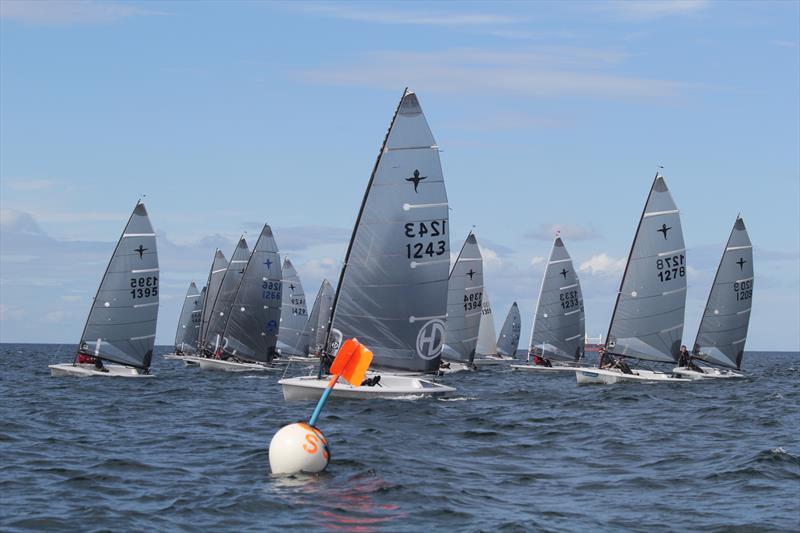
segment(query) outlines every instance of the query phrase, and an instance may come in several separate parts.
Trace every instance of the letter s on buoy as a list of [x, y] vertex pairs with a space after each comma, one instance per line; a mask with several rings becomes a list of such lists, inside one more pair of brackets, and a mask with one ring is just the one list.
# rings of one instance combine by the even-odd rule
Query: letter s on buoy
[[313, 433], [309, 433], [304, 437], [307, 443], [303, 444], [303, 449], [308, 453], [313, 455], [317, 453], [318, 449], [317, 441], [318, 437]]

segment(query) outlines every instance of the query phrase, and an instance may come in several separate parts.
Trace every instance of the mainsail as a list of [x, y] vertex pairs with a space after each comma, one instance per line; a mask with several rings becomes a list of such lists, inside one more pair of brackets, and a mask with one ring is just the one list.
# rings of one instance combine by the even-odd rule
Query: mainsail
[[519, 345], [521, 330], [521, 319], [519, 309], [517, 303], [513, 302], [500, 333], [497, 342], [497, 353], [501, 355], [511, 356], [515, 356]]
[[334, 304], [332, 327], [342, 332], [345, 338], [356, 337], [374, 353], [373, 366], [378, 367], [427, 372], [438, 369], [444, 334], [449, 261], [448, 203], [438, 150], [415, 93], [405, 90], [391, 123], [368, 184], [357, 219], [341, 273]]
[[306, 325], [308, 321], [308, 315], [304, 291], [297, 272], [289, 259], [285, 257], [282, 268], [283, 280], [282, 296], [283, 300], [278, 345], [283, 355], [298, 355], [303, 356], [307, 355], [309, 341], [306, 332]]
[[327, 279], [324, 279], [317, 294], [307, 325], [306, 333], [309, 339], [308, 353], [319, 354], [325, 342], [327, 334], [327, 327], [330, 320], [335, 293]]
[[658, 173], [653, 182], [629, 255], [606, 340], [606, 348], [609, 353], [646, 360], [665, 362], [675, 362], [678, 357], [683, 329], [686, 294], [686, 254], [678, 207], [674, 202], [662, 176]]
[[282, 299], [281, 294], [281, 265], [277, 247], [270, 227], [265, 225], [247, 262], [230, 307], [225, 313], [227, 317], [223, 337], [224, 348], [225, 352], [243, 359], [260, 362], [270, 362], [274, 355], [280, 324]]
[[201, 295], [194, 282], [191, 282], [187, 291], [179, 318], [174, 345], [175, 349], [183, 353], [194, 353], [198, 337], [199, 321], [199, 315], [201, 311]]
[[754, 272], [752, 246], [743, 220], [737, 216], [716, 274], [699, 328], [693, 351], [693, 357], [721, 366], [740, 369], [746, 340], [751, 308]]
[[495, 355], [498, 353], [497, 346], [497, 336], [494, 324], [491, 306], [488, 293], [484, 287], [482, 311], [479, 329], [479, 333], [476, 348], [476, 356], [485, 355]]
[[107, 360], [148, 370], [151, 362], [156, 330], [159, 299], [159, 270], [155, 234], [144, 205], [138, 202], [117, 244], [100, 284], [81, 337], [79, 346], [81, 350]]
[[212, 351], [218, 348], [227, 320], [227, 314], [232, 304], [246, 265], [250, 257], [250, 253], [245, 238], [241, 237], [233, 254], [221, 282], [215, 299], [213, 303], [205, 338], [205, 348]]
[[451, 360], [472, 363], [475, 354], [482, 312], [483, 280], [483, 266], [482, 257], [474, 234], [470, 233], [466, 240], [450, 274], [448, 291], [445, 345], [442, 357]]
[[208, 329], [209, 322], [212, 314], [212, 309], [217, 297], [221, 283], [228, 266], [228, 262], [221, 250], [217, 249], [214, 255], [206, 286], [206, 291], [203, 299], [202, 320], [199, 341], [201, 343], [205, 340]]
[[577, 362], [583, 357], [585, 342], [585, 319], [583, 299], [579, 280], [575, 269], [561, 237], [556, 237], [548, 261], [541, 286], [535, 313], [528, 353], [529, 357], [534, 354], [540, 355], [546, 358]]

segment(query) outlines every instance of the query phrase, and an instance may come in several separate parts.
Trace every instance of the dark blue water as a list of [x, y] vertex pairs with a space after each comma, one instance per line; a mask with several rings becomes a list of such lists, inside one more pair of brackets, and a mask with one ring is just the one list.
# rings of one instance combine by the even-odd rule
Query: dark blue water
[[324, 475], [274, 479], [268, 472], [267, 443], [282, 425], [309, 417], [313, 404], [285, 404], [275, 376], [249, 376], [203, 371], [154, 357], [155, 380], [51, 378], [46, 364], [69, 361], [74, 346], [1, 345], [3, 370], [0, 374], [0, 529], [74, 531], [128, 530], [251, 531], [283, 528], [343, 531], [701, 530], [783, 531], [800, 529], [800, 353], [747, 353], [744, 360], [752, 380], [659, 385], [576, 386], [574, 375], [538, 376], [498, 369], [451, 376], [445, 381], [460, 390], [452, 400], [332, 401], [319, 422], [332, 444], [332, 463]]

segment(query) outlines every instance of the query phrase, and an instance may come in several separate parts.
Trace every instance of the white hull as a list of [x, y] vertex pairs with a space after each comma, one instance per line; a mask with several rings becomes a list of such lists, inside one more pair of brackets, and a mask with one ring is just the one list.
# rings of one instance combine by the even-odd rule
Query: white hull
[[626, 374], [617, 369], [582, 368], [575, 371], [577, 382], [580, 384], [611, 384], [633, 382], [658, 383], [688, 382], [692, 380], [684, 378], [678, 378], [666, 373], [640, 369], [632, 369], [633, 374]]
[[276, 364], [301, 363], [312, 364], [319, 362], [319, 358], [314, 356], [282, 356], [274, 361], [275, 365]]
[[219, 359], [203, 358], [196, 358], [201, 369], [206, 370], [213, 370], [231, 372], [252, 372], [277, 371], [277, 367], [259, 363], [243, 363], [223, 360]]
[[519, 365], [510, 365], [513, 370], [518, 371], [524, 371], [542, 373], [552, 373], [573, 372], [582, 370], [586, 367], [582, 367], [563, 365], [554, 365], [550, 367], [532, 364], [521, 364]]
[[121, 365], [109, 364], [104, 365], [108, 372], [99, 371], [93, 364], [77, 364], [66, 363], [60, 364], [48, 365], [52, 377], [95, 377], [93, 376], [108, 377], [143, 378], [155, 377], [151, 374], [142, 374], [135, 368]]
[[675, 367], [673, 370], [673, 374], [692, 380], [717, 379], [743, 379], [747, 377], [743, 374], [731, 370], [717, 369], [717, 368], [701, 366], [702, 372], [693, 371], [685, 367]]
[[195, 360], [202, 359], [196, 356], [188, 355], [180, 355], [173, 353], [167, 354], [162, 357], [167, 360], [172, 360], [183, 361], [186, 366], [195, 366], [199, 363]]
[[[355, 387], [340, 380], [335, 386], [330, 396], [340, 398], [369, 399], [367, 398], [402, 399], [418, 396], [440, 397], [453, 393], [457, 389], [417, 377], [378, 373], [382, 378], [379, 384], [371, 387], [365, 386]], [[315, 376], [304, 376], [280, 380], [283, 390], [285, 401], [317, 400], [328, 385], [329, 377], [319, 379]]]

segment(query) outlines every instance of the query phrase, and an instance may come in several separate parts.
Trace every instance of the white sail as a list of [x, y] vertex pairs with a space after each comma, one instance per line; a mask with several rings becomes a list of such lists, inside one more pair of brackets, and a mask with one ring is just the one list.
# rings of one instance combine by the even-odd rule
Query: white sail
[[447, 305], [448, 309], [445, 339], [445, 345], [442, 357], [447, 360], [472, 363], [475, 355], [482, 312], [483, 282], [483, 266], [482, 257], [474, 234], [470, 233], [466, 240], [450, 274]]
[[280, 330], [278, 338], [278, 346], [283, 356], [290, 355], [305, 356], [308, 352], [309, 339], [305, 331], [308, 317], [305, 294], [299, 277], [289, 258], [285, 258], [282, 266], [283, 280], [282, 296], [283, 300], [281, 315]]
[[480, 322], [478, 339], [476, 347], [476, 356], [497, 355], [497, 336], [494, 324], [492, 310], [488, 293], [484, 286], [482, 313]]

